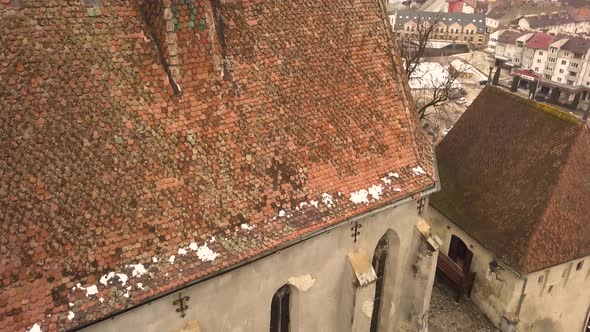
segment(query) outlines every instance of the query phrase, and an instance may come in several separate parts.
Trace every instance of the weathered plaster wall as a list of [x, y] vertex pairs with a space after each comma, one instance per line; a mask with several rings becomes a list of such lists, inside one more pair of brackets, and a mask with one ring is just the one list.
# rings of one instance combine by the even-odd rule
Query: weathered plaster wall
[[[477, 273], [471, 296], [472, 300], [488, 317], [498, 328], [501, 324], [502, 317], [513, 323], [519, 332], [583, 332], [590, 305], [590, 256], [520, 277], [500, 260], [496, 260], [504, 270], [498, 273], [490, 273], [489, 264], [494, 258], [491, 252], [483, 247], [433, 208], [429, 207], [426, 217], [432, 228], [432, 232], [442, 238], [443, 244], [440, 250], [446, 254], [449, 248], [451, 236], [455, 235], [462, 239], [473, 252], [473, 259], [471, 271]], [[582, 262], [581, 266], [577, 265]]]
[[459, 237], [469, 248], [473, 253], [473, 258], [471, 267], [471, 271], [476, 273], [474, 283], [471, 294], [471, 299], [486, 315], [491, 320], [493, 324], [499, 327], [503, 316], [509, 316], [516, 311], [522, 288], [523, 281], [518, 278], [510, 269], [500, 261], [496, 260], [504, 270], [498, 273], [490, 273], [489, 263], [494, 259], [492, 254], [432, 207], [429, 207], [426, 215], [426, 219], [430, 224], [432, 228], [432, 232], [440, 237], [443, 243], [439, 251], [447, 255], [452, 235]]
[[[584, 332], [587, 315], [590, 305], [590, 256], [556, 266], [546, 270], [536, 272], [525, 276], [527, 280], [524, 299], [519, 317], [518, 330], [524, 332], [566, 331], [579, 332]], [[577, 266], [581, 262], [581, 266]]]
[[270, 306], [273, 293], [287, 282], [292, 285], [291, 331], [296, 332], [321, 331], [326, 332], [367, 331], [370, 324], [370, 305], [374, 292], [375, 282], [357, 289], [355, 277], [347, 257], [348, 253], [359, 248], [364, 248], [372, 255], [377, 242], [387, 232], [391, 242], [387, 265], [383, 305], [381, 313], [382, 331], [424, 331], [424, 321], [429, 304], [436, 253], [429, 250], [415, 226], [419, 218], [415, 200], [399, 206], [386, 208], [358, 221], [362, 226], [357, 243], [353, 242], [351, 227], [355, 222], [349, 222], [327, 232], [239, 269], [182, 291], [182, 295], [190, 296], [189, 307], [185, 318], [180, 318], [172, 303], [178, 297], [177, 293], [88, 328], [86, 331], [133, 331], [152, 332], [179, 331], [190, 332], [199, 331], [195, 326], [200, 326], [200, 332], [214, 332], [269, 331]]

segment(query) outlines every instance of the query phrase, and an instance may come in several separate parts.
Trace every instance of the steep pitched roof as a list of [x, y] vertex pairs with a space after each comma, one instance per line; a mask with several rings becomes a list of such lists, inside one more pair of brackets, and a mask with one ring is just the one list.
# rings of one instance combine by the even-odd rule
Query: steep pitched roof
[[506, 15], [506, 9], [494, 7], [486, 14], [486, 17], [496, 20], [498, 20], [501, 18], [505, 15]]
[[476, 8], [477, 4], [477, 0], [446, 0], [446, 2], [453, 3], [462, 1], [466, 4], [472, 7], [472, 8]]
[[561, 46], [561, 49], [568, 50], [576, 54], [581, 55], [585, 55], [588, 51], [590, 48], [590, 39], [586, 38], [578, 37], [573, 37], [568, 39], [568, 41]]
[[590, 172], [590, 133], [587, 126], [574, 117], [494, 87], [486, 87], [436, 149], [442, 189], [430, 199], [433, 206], [514, 269], [525, 274], [585, 256], [590, 254], [590, 225], [587, 221], [590, 211], [590, 205], [586, 203], [590, 193], [590, 183], [581, 176]]
[[[433, 154], [428, 138], [421, 132], [398, 57], [393, 53], [393, 36], [381, 0], [362, 0], [355, 3], [311, 0], [294, 3], [276, 0], [240, 1], [173, 0], [170, 10], [162, 8], [164, 2], [138, 2], [103, 1], [101, 7], [84, 7], [81, 1], [48, 0], [24, 2], [16, 11], [0, 0], [0, 207], [2, 219], [0, 226], [0, 331], [23, 331], [37, 323], [45, 332], [78, 327], [244, 261], [308, 234], [434, 186]], [[140, 14], [141, 7], [171, 20], [174, 38], [159, 40], [171, 34], [159, 20]]]
[[535, 29], [547, 27], [556, 25], [560, 25], [575, 22], [574, 18], [569, 15], [568, 13], [564, 12], [553, 14], [544, 14], [540, 15], [528, 16], [524, 17], [528, 22], [531, 29]]
[[526, 41], [525, 46], [529, 48], [537, 49], [548, 50], [549, 44], [554, 40], [554, 36], [547, 33], [541, 32], [539, 32], [534, 34], [531, 38]]
[[498, 43], [513, 44], [515, 44], [518, 38], [525, 35], [530, 33], [529, 31], [519, 30], [514, 30], [508, 29], [501, 33], [498, 37]]

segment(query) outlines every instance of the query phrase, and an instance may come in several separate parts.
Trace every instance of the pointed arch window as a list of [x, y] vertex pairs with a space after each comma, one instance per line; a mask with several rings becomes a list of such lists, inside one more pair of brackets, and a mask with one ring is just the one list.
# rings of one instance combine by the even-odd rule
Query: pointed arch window
[[379, 319], [381, 308], [381, 301], [383, 294], [385, 270], [389, 247], [389, 240], [385, 234], [379, 241], [375, 249], [372, 264], [377, 276], [373, 306], [373, 311], [371, 319], [371, 323], [370, 332], [377, 332], [379, 325]]
[[280, 288], [277, 291], [273, 296], [271, 304], [271, 313], [270, 332], [290, 332], [290, 316], [291, 294], [291, 288], [287, 285], [285, 285]]

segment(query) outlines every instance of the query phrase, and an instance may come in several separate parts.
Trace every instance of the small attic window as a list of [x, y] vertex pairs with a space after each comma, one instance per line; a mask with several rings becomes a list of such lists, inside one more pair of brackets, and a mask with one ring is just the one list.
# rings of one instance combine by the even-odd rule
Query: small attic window
[[580, 271], [583, 267], [584, 263], [584, 261], [581, 261], [577, 263], [576, 267], [576, 271]]
[[539, 275], [538, 282], [539, 284], [543, 283], [544, 279], [544, 277], [542, 274], [540, 277]]

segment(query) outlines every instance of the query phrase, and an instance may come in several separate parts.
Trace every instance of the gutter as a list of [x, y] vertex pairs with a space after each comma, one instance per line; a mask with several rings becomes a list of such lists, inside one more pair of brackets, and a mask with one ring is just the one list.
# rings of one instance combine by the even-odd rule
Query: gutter
[[73, 332], [82, 330], [107, 320], [116, 318], [118, 316], [146, 305], [178, 292], [212, 279], [234, 271], [247, 265], [251, 264], [310, 239], [314, 238], [342, 226], [372, 215], [387, 209], [394, 208], [414, 200], [417, 195], [424, 197], [440, 190], [440, 185], [438, 180], [438, 170], [436, 170], [436, 177], [434, 186], [404, 196], [398, 200], [386, 205], [368, 211], [364, 213], [310, 233], [305, 234], [300, 237], [284, 243], [268, 251], [264, 252], [242, 261], [227, 268], [219, 270], [211, 274], [202, 277], [163, 293], [121, 310], [113, 312], [106, 316], [97, 320], [83, 324], [67, 331]]

